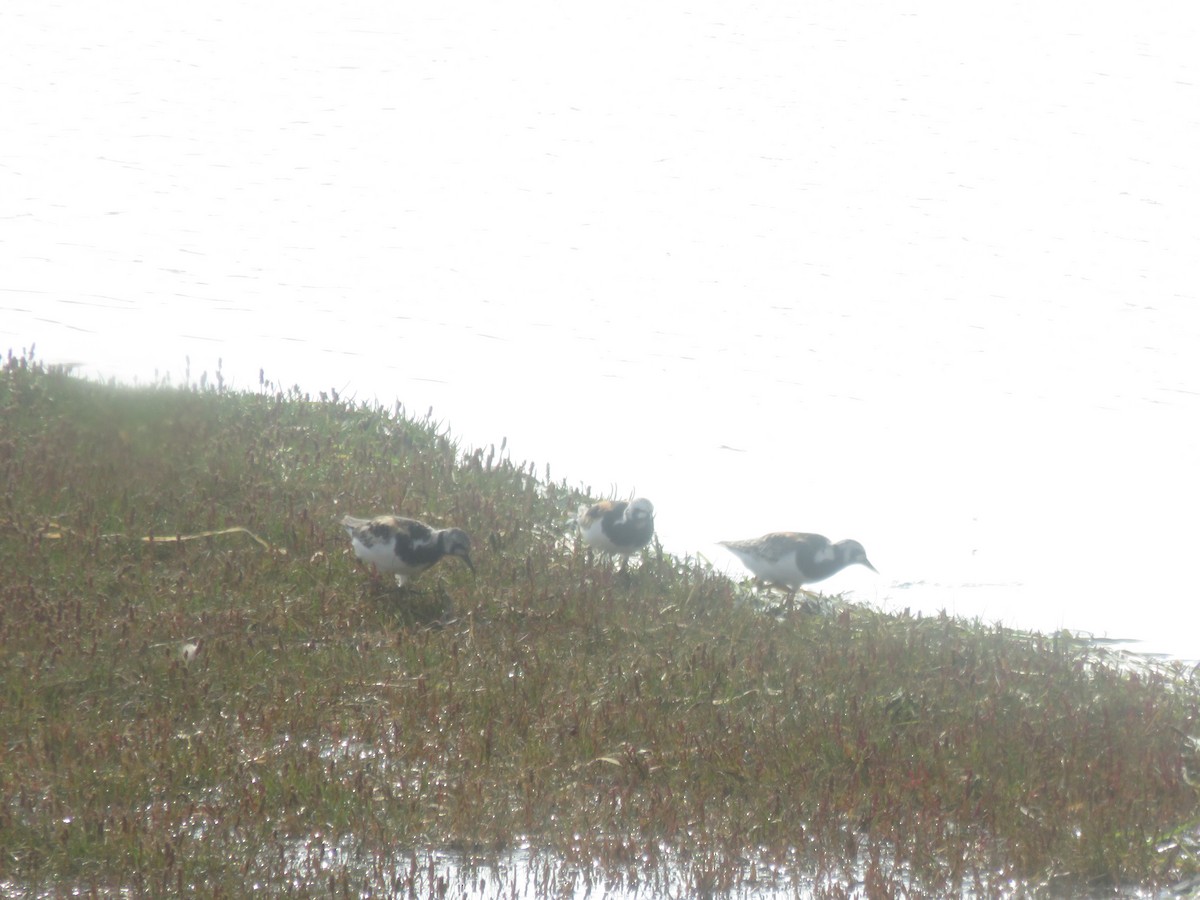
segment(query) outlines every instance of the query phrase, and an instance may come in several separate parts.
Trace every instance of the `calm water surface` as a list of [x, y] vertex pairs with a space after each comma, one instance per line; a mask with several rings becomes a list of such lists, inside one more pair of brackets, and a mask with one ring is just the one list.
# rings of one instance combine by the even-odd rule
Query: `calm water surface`
[[235, 386], [256, 387], [260, 366], [275, 381], [434, 412], [469, 444], [499, 443], [600, 494], [642, 492], [655, 500], [663, 543], [738, 569], [714, 542], [786, 528], [862, 540], [881, 575], [852, 569], [822, 586], [886, 608], [949, 612], [1038, 629], [1073, 627], [1190, 659], [1200, 656], [1195, 562], [1200, 541], [1200, 309], [1198, 12], [1183, 4], [1125, 14], [1072, 4], [818, 3], [808, 5], [620, 2], [576, 10], [549, 3], [420, 5], [354, 0], [344, 4], [231, 2], [180, 5], [121, 0], [107, 4], [14, 1], [0, 9], [0, 347], [38, 346], [40, 357], [130, 381], [221, 370]]

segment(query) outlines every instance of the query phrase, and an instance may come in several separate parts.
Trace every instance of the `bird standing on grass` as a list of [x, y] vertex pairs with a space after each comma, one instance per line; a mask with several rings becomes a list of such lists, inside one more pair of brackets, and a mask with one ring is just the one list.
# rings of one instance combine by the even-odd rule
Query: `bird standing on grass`
[[754, 539], [718, 542], [739, 558], [758, 580], [787, 590], [789, 607], [797, 591], [805, 584], [822, 581], [852, 564], [860, 564], [873, 571], [877, 571], [869, 561], [861, 544], [854, 540], [845, 540], [834, 543], [822, 535], [790, 532], [774, 532]]
[[583, 543], [591, 548], [622, 557], [622, 572], [626, 568], [629, 555], [647, 545], [654, 533], [654, 507], [648, 499], [638, 498], [631, 501], [604, 500], [593, 505], [580, 507], [575, 520]]
[[341, 523], [350, 536], [353, 549], [357, 557], [380, 573], [393, 575], [398, 586], [403, 587], [446, 556], [456, 556], [463, 560], [473, 574], [474, 568], [470, 556], [470, 540], [466, 532], [458, 528], [434, 529], [418, 520], [392, 515], [383, 515], [368, 520], [348, 516], [344, 517]]

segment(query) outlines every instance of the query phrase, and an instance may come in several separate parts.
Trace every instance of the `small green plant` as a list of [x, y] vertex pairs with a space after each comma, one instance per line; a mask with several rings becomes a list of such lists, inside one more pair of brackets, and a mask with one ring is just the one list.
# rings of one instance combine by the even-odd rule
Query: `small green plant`
[[[935, 895], [1171, 884], [1196, 875], [1198, 689], [1186, 668], [1107, 653], [1069, 636], [1025, 634], [942, 616], [887, 615], [850, 605], [833, 614], [766, 615], [748, 592], [697, 559], [677, 559], [652, 546], [623, 575], [604, 558], [591, 563], [564, 523], [589, 494], [508, 459], [503, 448], [465, 449], [432, 420], [261, 383], [258, 393], [232, 393], [216, 382], [140, 388], [95, 384], [11, 352], [0, 374], [0, 883], [6, 892], [244, 893], [258, 885], [296, 894], [434, 892], [447, 887], [436, 860], [529, 858], [547, 896], [570, 884], [657, 885], [690, 895], [802, 884], [813, 895]], [[379, 587], [355, 562], [338, 520], [346, 514], [400, 513], [470, 531], [477, 578], [463, 567], [439, 566], [406, 594]]]

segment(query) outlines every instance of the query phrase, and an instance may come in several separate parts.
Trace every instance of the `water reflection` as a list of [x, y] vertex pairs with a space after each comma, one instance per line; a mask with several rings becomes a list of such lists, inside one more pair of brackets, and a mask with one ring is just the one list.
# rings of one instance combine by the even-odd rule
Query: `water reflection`
[[[862, 889], [871, 862], [866, 853], [856, 862], [857, 875], [820, 877], [787, 864], [741, 861], [721, 862], [700, 851], [690, 859], [665, 847], [655, 847], [652, 852], [626, 853], [621, 861], [566, 857], [525, 846], [501, 853], [479, 853], [428, 850], [402, 854], [387, 877], [389, 894], [429, 897], [506, 897], [539, 900], [546, 898], [610, 898], [614, 900], [672, 897], [721, 897], [763, 900], [843, 893], [853, 895]], [[318, 838], [296, 843], [291, 871], [293, 886], [326, 884], [328, 879], [351, 873], [350, 881], [355, 884], [363, 873], [379, 870], [377, 864], [357, 853], [352, 839], [330, 844]], [[886, 877], [902, 885], [908, 880], [898, 868]], [[984, 896], [968, 890], [962, 897]]]
[[886, 885], [887, 895], [956, 897], [968, 900], [979, 898], [1036, 896], [1092, 898], [1119, 896], [1146, 900], [1179, 896], [1193, 886], [1186, 884], [1155, 891], [1134, 885], [1092, 889], [1070, 878], [1035, 884], [1000, 873], [973, 872], [959, 886], [920, 884], [904, 867], [888, 860], [887, 852], [850, 838], [846, 846], [858, 848], [846, 871], [820, 871], [813, 861], [794, 855], [787, 862], [719, 861], [700, 853], [691, 859], [662, 847], [626, 859], [623, 863], [565, 856], [524, 846], [500, 853], [419, 850], [391, 855], [389, 864], [381, 870], [380, 861], [358, 851], [352, 838], [332, 843], [317, 836], [294, 843], [287, 882], [291, 889], [322, 888], [338, 883], [361, 885], [364, 894], [382, 891], [391, 896], [462, 898], [499, 897], [531, 900], [603, 898], [610, 900], [674, 897], [719, 897], [731, 900], [773, 900], [819, 896], [867, 897], [880, 895]]

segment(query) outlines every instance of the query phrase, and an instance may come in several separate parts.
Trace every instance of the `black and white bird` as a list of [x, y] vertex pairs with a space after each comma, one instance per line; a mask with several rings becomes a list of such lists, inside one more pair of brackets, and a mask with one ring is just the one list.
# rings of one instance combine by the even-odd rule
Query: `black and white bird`
[[638, 498], [631, 501], [604, 500], [590, 506], [581, 506], [575, 519], [583, 544], [600, 551], [621, 556], [626, 564], [629, 555], [647, 545], [654, 533], [654, 507], [648, 499]]
[[341, 523], [350, 536], [353, 549], [357, 557], [383, 574], [393, 575], [398, 586], [402, 587], [446, 556], [455, 556], [463, 560], [473, 573], [474, 569], [470, 556], [470, 539], [466, 532], [458, 528], [434, 529], [418, 520], [392, 515], [383, 515], [369, 519], [361, 519], [346, 515]]
[[791, 532], [774, 532], [754, 539], [719, 542], [733, 553], [759, 581], [787, 589], [789, 601], [803, 585], [822, 581], [852, 564], [860, 564], [873, 571], [877, 571], [867, 558], [864, 548], [858, 541], [846, 539], [833, 544], [823, 535]]

